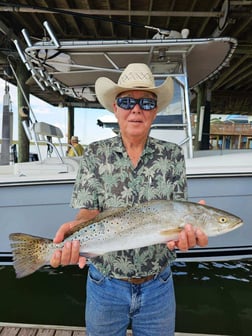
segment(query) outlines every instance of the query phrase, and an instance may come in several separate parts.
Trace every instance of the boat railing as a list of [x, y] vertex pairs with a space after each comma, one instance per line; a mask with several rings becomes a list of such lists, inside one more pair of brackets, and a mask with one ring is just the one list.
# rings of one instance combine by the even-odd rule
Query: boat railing
[[239, 134], [246, 136], [244, 135], [252, 136], [252, 125], [249, 123], [234, 123], [228, 122], [230, 123], [220, 122], [216, 122], [211, 124], [211, 134], [215, 134], [232, 135], [241, 135]]

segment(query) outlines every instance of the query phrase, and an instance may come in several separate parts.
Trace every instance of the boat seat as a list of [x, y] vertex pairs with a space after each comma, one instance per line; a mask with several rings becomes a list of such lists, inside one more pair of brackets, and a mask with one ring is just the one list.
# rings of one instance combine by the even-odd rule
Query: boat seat
[[[59, 127], [49, 124], [45, 122], [35, 122], [30, 125], [30, 127], [26, 120], [22, 122], [22, 123], [27, 136], [30, 141], [34, 141], [38, 151], [39, 161], [42, 161], [42, 156], [40, 150], [39, 144], [43, 143], [48, 145], [53, 149], [60, 160], [63, 164], [63, 158], [65, 158], [65, 154], [63, 149], [63, 145], [66, 145], [68, 147], [72, 147], [74, 152], [77, 157], [78, 155], [74, 147], [70, 144], [64, 144], [60, 141], [63, 137], [63, 133]], [[57, 147], [55, 143], [52, 138], [56, 138]]]
[[58, 139], [63, 138], [63, 134], [60, 128], [50, 124], [43, 122], [37, 122], [33, 124], [34, 131], [36, 135], [48, 136], [53, 137], [60, 138]]

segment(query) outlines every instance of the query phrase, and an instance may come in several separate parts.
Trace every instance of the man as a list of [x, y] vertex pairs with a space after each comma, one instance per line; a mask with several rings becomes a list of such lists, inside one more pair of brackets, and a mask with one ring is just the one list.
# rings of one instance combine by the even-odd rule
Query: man
[[78, 136], [72, 136], [70, 141], [72, 146], [69, 150], [67, 154], [67, 155], [71, 157], [76, 156], [82, 156], [84, 152], [84, 148], [83, 147], [79, 142]]
[[[105, 77], [97, 79], [95, 87], [97, 98], [104, 107], [115, 114], [120, 128], [120, 135], [114, 138], [96, 142], [90, 145], [81, 163], [72, 196], [72, 206], [80, 209], [75, 220], [61, 225], [53, 242], [58, 243], [63, 240], [65, 233], [79, 223], [95, 217], [99, 212], [111, 207], [120, 207], [139, 203], [153, 199], [176, 199], [183, 200], [187, 198], [187, 188], [184, 159], [181, 149], [178, 145], [149, 137], [150, 127], [158, 112], [168, 105], [173, 95], [173, 81], [168, 77], [161, 86], [156, 87], [152, 73], [145, 64], [129, 64], [122, 73], [117, 84]], [[196, 245], [205, 246], [208, 240], [205, 234], [188, 224], [180, 234], [178, 241], [141, 248], [110, 253], [89, 260], [89, 273], [87, 283], [86, 318], [87, 335], [125, 336], [127, 327], [131, 321], [134, 336], [173, 336], [175, 327], [175, 299], [170, 265], [175, 257], [174, 247], [185, 250]], [[83, 268], [87, 260], [79, 255], [79, 241], [66, 243], [62, 251], [57, 251], [51, 260], [51, 266], [78, 264]]]

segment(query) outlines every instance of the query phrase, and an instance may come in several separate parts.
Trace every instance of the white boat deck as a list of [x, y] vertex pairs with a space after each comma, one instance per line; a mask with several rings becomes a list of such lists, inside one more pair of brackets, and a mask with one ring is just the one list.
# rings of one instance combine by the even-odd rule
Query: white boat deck
[[[224, 175], [226, 176], [231, 175], [236, 175], [243, 174], [252, 175], [252, 150], [248, 150], [242, 151], [234, 151], [236, 152], [228, 151], [212, 151], [202, 151], [201, 156], [190, 158], [186, 158], [186, 168], [188, 176], [199, 175], [213, 175], [217, 176]], [[199, 152], [196, 153], [199, 154]]]

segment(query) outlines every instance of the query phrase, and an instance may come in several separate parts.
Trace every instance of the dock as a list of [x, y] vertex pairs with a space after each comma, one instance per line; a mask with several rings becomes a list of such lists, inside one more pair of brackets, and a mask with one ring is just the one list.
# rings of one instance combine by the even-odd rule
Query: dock
[[[56, 326], [52, 325], [38, 325], [28, 324], [12, 323], [8, 323], [0, 322], [0, 336], [84, 336], [86, 335], [85, 328], [83, 327]], [[184, 333], [176, 332], [174, 336], [210, 336], [205, 334], [200, 334]], [[127, 336], [132, 336], [131, 331], [127, 331]], [[211, 336], [219, 336], [217, 335], [211, 335]]]

